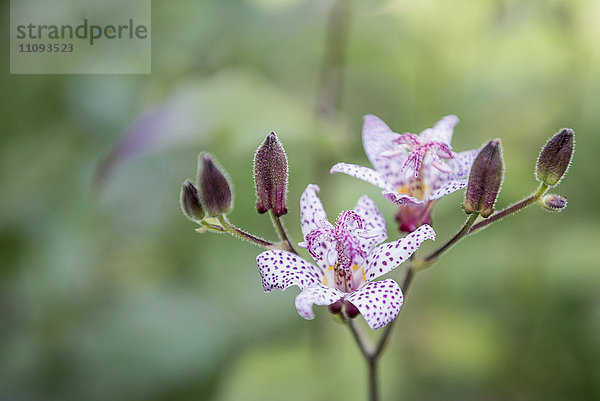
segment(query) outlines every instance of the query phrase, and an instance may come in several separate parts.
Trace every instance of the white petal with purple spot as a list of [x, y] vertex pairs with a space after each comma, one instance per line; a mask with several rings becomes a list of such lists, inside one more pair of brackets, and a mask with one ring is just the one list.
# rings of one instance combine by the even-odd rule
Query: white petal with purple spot
[[385, 179], [389, 187], [394, 189], [402, 186], [406, 184], [408, 180], [406, 176], [400, 172], [408, 156], [408, 151], [404, 154], [400, 153], [396, 156], [392, 158], [383, 157], [381, 153], [390, 152], [397, 152], [397, 144], [393, 141], [401, 136], [394, 132], [379, 118], [373, 115], [365, 115], [362, 133], [363, 146], [368, 158], [372, 165]]
[[391, 188], [387, 183], [384, 177], [378, 172], [374, 170], [367, 167], [352, 164], [344, 163], [339, 163], [330, 168], [330, 173], [342, 173], [347, 174], [353, 177], [358, 178], [365, 181], [377, 186], [383, 189], [391, 190]]
[[481, 150], [481, 148], [477, 148], [479, 149], [474, 149], [457, 153], [454, 154], [454, 158], [448, 161], [448, 163], [452, 168], [453, 171], [451, 175], [451, 179], [457, 179], [468, 178], [473, 163], [475, 159]]
[[322, 204], [317, 194], [320, 190], [318, 186], [312, 184], [307, 186], [301, 197], [300, 203], [301, 213], [301, 224], [302, 232], [304, 237], [312, 231], [318, 228], [325, 222], [327, 222], [327, 217]]
[[366, 262], [366, 280], [370, 281], [389, 272], [405, 261], [417, 250], [421, 243], [428, 239], [435, 239], [435, 233], [432, 227], [428, 225], [423, 225], [413, 232], [402, 238], [396, 241], [381, 245], [375, 249], [372, 253], [368, 255]]
[[398, 284], [391, 279], [381, 281], [371, 282], [359, 290], [354, 292], [345, 299], [356, 306], [372, 330], [378, 329], [385, 326], [397, 316], [403, 304], [403, 294]]
[[468, 180], [458, 180], [447, 182], [440, 188], [436, 190], [427, 197], [427, 200], [435, 200], [440, 198], [444, 196], [466, 187]]
[[452, 139], [453, 131], [454, 127], [458, 124], [459, 120], [457, 116], [453, 115], [449, 115], [444, 117], [433, 126], [433, 128], [423, 131], [420, 135], [421, 139], [426, 141], [437, 142], [441, 142], [450, 145]]
[[259, 272], [262, 278], [263, 290], [268, 293], [274, 289], [284, 290], [290, 286], [295, 285], [302, 289], [317, 284], [321, 284], [323, 280], [323, 274], [319, 268], [311, 264], [302, 258], [290, 252], [278, 250], [269, 250], [258, 255], [257, 261]]
[[407, 206], [417, 204], [425, 202], [423, 201], [411, 196], [405, 194], [401, 194], [397, 192], [390, 192], [382, 191], [382, 195], [387, 199], [399, 206]]
[[321, 285], [316, 285], [304, 289], [295, 299], [295, 305], [300, 316], [309, 320], [314, 319], [313, 306], [314, 304], [319, 305], [330, 305], [341, 299], [344, 295], [342, 292], [334, 288], [328, 287]]
[[367, 235], [361, 237], [361, 246], [368, 254], [374, 247], [387, 239], [387, 233], [385, 219], [373, 201], [368, 196], [362, 196], [358, 201], [354, 209], [364, 222], [364, 228]]

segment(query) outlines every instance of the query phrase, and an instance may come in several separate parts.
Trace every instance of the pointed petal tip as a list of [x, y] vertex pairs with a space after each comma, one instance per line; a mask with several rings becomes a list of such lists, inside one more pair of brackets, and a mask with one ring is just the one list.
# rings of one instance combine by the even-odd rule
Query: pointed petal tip
[[407, 206], [421, 203], [425, 202], [418, 199], [408, 195], [402, 194], [395, 192], [386, 191], [382, 191], [382, 195], [388, 200], [394, 203], [399, 206]]
[[306, 189], [306, 191], [310, 190], [316, 192], [314, 193], [319, 193], [320, 191], [320, 187], [318, 185], [314, 184], [309, 184]]

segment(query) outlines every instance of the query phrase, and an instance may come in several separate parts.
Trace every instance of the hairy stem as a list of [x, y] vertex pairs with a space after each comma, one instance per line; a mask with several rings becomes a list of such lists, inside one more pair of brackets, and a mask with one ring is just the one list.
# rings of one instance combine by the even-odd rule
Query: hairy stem
[[468, 233], [470, 234], [487, 226], [509, 215], [517, 212], [529, 206], [534, 203], [538, 200], [545, 194], [549, 187], [546, 184], [542, 183], [536, 192], [521, 201], [514, 204], [500, 211], [496, 212], [486, 219], [474, 225], [470, 228]]
[[433, 262], [439, 258], [439, 256], [449, 249], [464, 237], [468, 234], [469, 230], [473, 225], [479, 214], [478, 211], [474, 213], [470, 214], [467, 220], [460, 230], [447, 242], [443, 246], [433, 253], [426, 258], [425, 258], [424, 262], [427, 263]]
[[241, 239], [243, 239], [265, 248], [268, 249], [272, 249], [275, 244], [255, 236], [240, 229], [232, 225], [223, 214], [217, 218], [225, 231]]
[[271, 209], [270, 213], [274, 227], [275, 227], [278, 233], [280, 238], [284, 243], [287, 248], [286, 250], [293, 253], [297, 254], [293, 246], [281, 221], [280, 217], [276, 216], [272, 209]]
[[378, 389], [377, 366], [378, 359], [371, 345], [363, 337], [358, 330], [351, 319], [342, 314], [342, 317], [344, 321], [348, 326], [367, 364], [368, 376], [368, 387], [369, 401], [378, 401]]
[[[352, 320], [342, 315], [342, 317], [350, 329], [360, 350], [364, 357], [367, 364], [368, 374], [368, 392], [370, 401], [376, 401], [379, 399], [378, 392], [378, 362], [384, 348], [390, 335], [396, 319], [392, 321], [386, 326], [382, 335], [379, 339], [375, 348], [365, 340], [355, 326]], [[415, 274], [415, 270], [409, 266], [405, 277], [401, 286], [403, 293], [406, 293]], [[413, 255], [409, 260], [413, 261]]]

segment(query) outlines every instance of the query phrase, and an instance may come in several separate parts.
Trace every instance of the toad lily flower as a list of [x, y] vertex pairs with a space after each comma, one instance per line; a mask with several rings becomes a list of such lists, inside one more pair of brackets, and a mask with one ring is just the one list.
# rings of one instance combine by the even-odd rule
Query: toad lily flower
[[344, 173], [371, 183], [381, 188], [383, 196], [401, 207], [397, 218], [400, 222], [402, 231], [413, 232], [419, 225], [431, 223], [430, 213], [435, 200], [466, 186], [472, 163], [480, 149], [454, 153], [450, 145], [454, 127], [459, 121], [455, 115], [443, 117], [433, 128], [429, 128], [417, 135], [409, 133], [399, 134], [395, 133], [378, 117], [371, 115], [365, 115], [362, 136], [364, 149], [375, 170], [366, 167], [344, 163], [338, 163], [331, 168], [331, 173]]
[[308, 185], [301, 198], [301, 218], [302, 230], [305, 241], [299, 245], [305, 247], [315, 260], [317, 266], [290, 252], [279, 250], [270, 250], [262, 253], [256, 258], [265, 293], [276, 289], [283, 290], [295, 284], [303, 291], [296, 297], [295, 304], [298, 312], [304, 319], [314, 319], [313, 305], [332, 305], [341, 302], [346, 303], [348, 316], [348, 304], [359, 311], [373, 330], [383, 327], [397, 316], [403, 303], [402, 291], [394, 280], [372, 281], [394, 269], [413, 254], [424, 240], [436, 238], [433, 229], [427, 225], [396, 241], [377, 246], [387, 238], [385, 222], [374, 202], [366, 196], [361, 197], [353, 210], [341, 212], [335, 226], [329, 223], [322, 205], [317, 195], [319, 188], [314, 185]]

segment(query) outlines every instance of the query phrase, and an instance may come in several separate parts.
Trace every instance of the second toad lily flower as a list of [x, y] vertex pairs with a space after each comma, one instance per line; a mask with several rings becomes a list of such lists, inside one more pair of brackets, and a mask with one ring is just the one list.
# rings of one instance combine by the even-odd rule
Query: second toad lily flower
[[341, 212], [335, 226], [329, 223], [321, 202], [317, 196], [318, 187], [310, 184], [301, 196], [301, 218], [302, 230], [305, 241], [299, 245], [308, 249], [315, 260], [317, 267], [291, 252], [279, 250], [270, 250], [262, 253], [256, 258], [265, 293], [276, 289], [283, 290], [295, 284], [303, 291], [296, 297], [295, 303], [299, 314], [306, 319], [314, 319], [313, 305], [332, 305], [340, 301], [356, 307], [373, 330], [383, 327], [396, 317], [402, 305], [403, 297], [400, 287], [394, 280], [371, 281], [389, 272], [410, 257], [426, 239], [435, 239], [435, 232], [427, 225], [396, 241], [377, 246], [387, 238], [385, 223], [383, 217], [372, 200], [365, 196], [361, 197], [353, 210]]
[[443, 118], [432, 128], [426, 129], [418, 135], [407, 133], [401, 135], [393, 132], [381, 119], [372, 115], [365, 115], [362, 136], [364, 149], [375, 170], [367, 167], [344, 163], [338, 163], [331, 168], [331, 173], [344, 173], [366, 181], [381, 188], [383, 196], [401, 207], [397, 217], [400, 222], [402, 231], [413, 232], [419, 225], [431, 223], [430, 213], [435, 200], [465, 187], [472, 164], [480, 149], [454, 153], [450, 145], [454, 127], [459, 121], [456, 116], [450, 115]]

